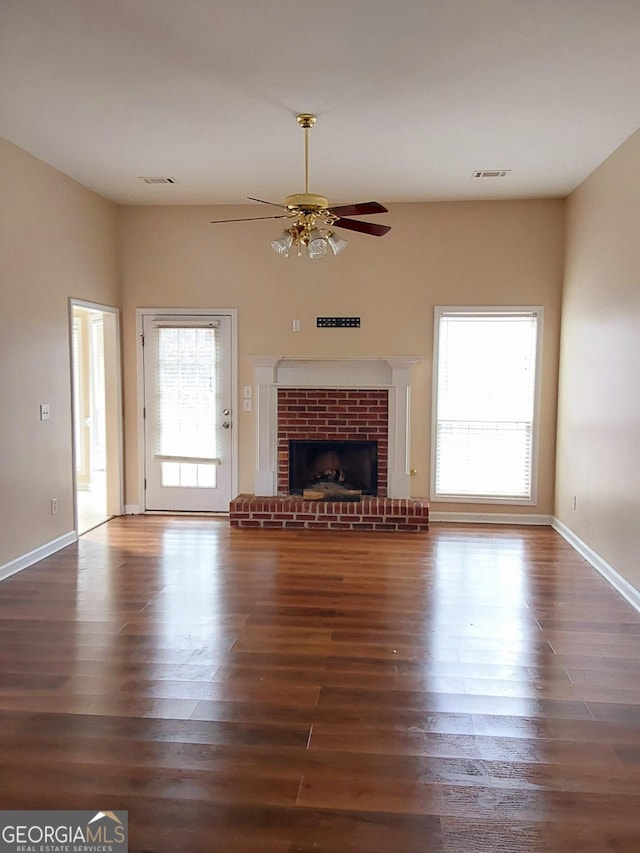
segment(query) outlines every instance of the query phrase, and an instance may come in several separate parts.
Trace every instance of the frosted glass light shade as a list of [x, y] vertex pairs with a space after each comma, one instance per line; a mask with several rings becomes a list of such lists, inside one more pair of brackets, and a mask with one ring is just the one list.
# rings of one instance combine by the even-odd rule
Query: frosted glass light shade
[[334, 255], [339, 254], [348, 245], [348, 241], [345, 240], [333, 232], [329, 232], [326, 237], [326, 240], [330, 247]]
[[327, 255], [329, 246], [327, 240], [323, 237], [318, 229], [314, 229], [310, 232], [308, 246], [308, 254], [310, 259], [317, 259], [325, 257]]
[[271, 242], [271, 247], [275, 252], [284, 256], [284, 257], [288, 257], [293, 240], [292, 234], [288, 231], [284, 230], [279, 237]]

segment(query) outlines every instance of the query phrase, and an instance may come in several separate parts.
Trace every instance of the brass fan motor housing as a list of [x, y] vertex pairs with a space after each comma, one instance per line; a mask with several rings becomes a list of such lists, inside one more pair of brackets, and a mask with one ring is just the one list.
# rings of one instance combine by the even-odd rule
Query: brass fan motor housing
[[306, 193], [298, 193], [287, 196], [285, 200], [285, 206], [288, 210], [295, 211], [307, 211], [314, 212], [327, 209], [329, 205], [328, 198], [316, 194]]

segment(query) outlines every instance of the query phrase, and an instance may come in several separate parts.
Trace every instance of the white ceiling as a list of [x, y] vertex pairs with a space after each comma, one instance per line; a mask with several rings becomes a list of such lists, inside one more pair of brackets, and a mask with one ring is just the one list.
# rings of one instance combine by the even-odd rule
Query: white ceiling
[[[334, 204], [364, 201], [398, 202], [431, 200], [565, 196], [638, 128], [640, 95], [640, 0], [187, 0], [0, 0], [0, 134], [88, 187], [120, 203], [238, 204], [249, 195], [276, 201], [303, 189], [303, 133], [294, 120], [297, 112], [315, 112], [319, 119], [310, 136], [310, 191], [327, 195]], [[471, 178], [477, 169], [511, 169], [505, 179]], [[139, 176], [175, 176], [174, 186], [145, 185]]]

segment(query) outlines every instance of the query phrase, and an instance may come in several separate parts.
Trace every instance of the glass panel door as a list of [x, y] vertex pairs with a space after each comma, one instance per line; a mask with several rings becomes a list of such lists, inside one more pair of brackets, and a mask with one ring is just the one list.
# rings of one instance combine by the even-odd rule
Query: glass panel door
[[231, 495], [231, 449], [232, 445], [230, 345], [231, 317], [221, 316], [145, 316], [143, 324], [144, 342], [145, 418], [145, 475], [146, 485], [145, 508], [151, 510], [195, 511], [227, 511]]

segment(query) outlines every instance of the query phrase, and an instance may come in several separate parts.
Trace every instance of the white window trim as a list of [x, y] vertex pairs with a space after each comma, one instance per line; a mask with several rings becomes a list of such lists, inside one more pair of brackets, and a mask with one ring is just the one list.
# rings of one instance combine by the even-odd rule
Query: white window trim
[[[430, 502], [440, 503], [489, 504], [494, 505], [537, 506], [540, 407], [544, 316], [544, 308], [540, 306], [521, 305], [511, 306], [494, 305], [492, 306], [434, 306], [432, 397], [431, 443]], [[516, 314], [531, 313], [537, 315], [536, 362], [536, 371], [534, 387], [534, 409], [532, 422], [531, 457], [531, 498], [498, 497], [479, 495], [448, 495], [436, 494], [436, 460], [438, 375], [440, 316], [447, 313], [474, 314]]]

